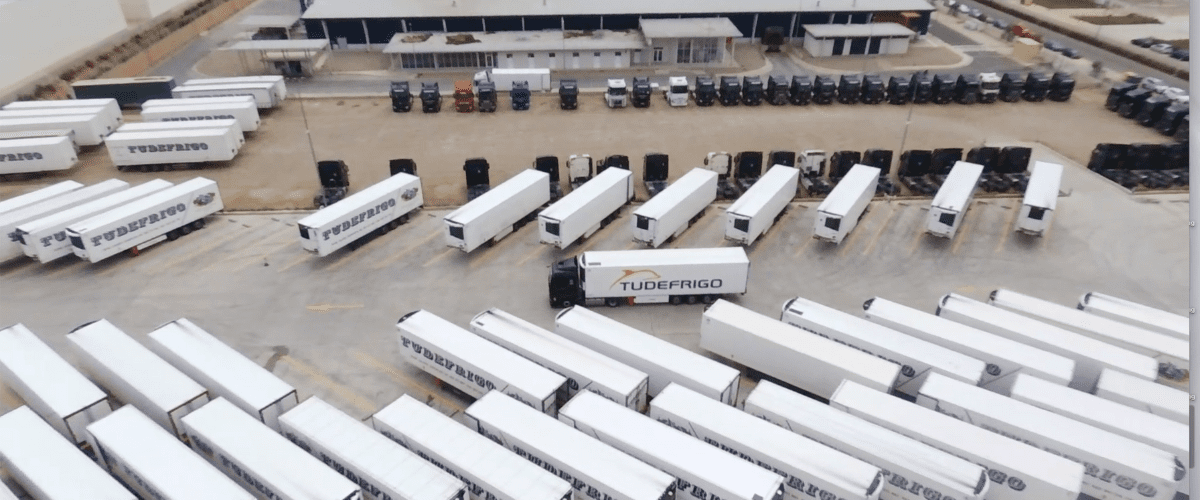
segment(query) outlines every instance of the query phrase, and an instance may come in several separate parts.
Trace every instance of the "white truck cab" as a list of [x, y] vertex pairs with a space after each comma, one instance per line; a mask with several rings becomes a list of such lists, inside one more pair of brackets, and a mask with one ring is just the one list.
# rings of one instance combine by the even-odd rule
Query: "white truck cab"
[[687, 76], [671, 76], [669, 80], [668, 88], [665, 92], [666, 98], [670, 106], [687, 106], [689, 92]]
[[710, 152], [706, 155], [703, 168], [714, 171], [720, 176], [724, 177], [730, 174], [732, 163], [732, 156], [727, 152], [721, 151], [719, 152]]
[[607, 80], [607, 90], [605, 94], [605, 100], [608, 107], [613, 108], [626, 107], [628, 103], [628, 91], [625, 79], [618, 78]]

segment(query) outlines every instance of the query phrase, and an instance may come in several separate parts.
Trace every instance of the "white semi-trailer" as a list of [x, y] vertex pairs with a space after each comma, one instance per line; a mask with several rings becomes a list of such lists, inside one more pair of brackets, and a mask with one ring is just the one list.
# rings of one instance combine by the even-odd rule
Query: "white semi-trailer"
[[76, 181], [64, 181], [30, 192], [0, 201], [0, 215], [4, 215], [12, 211], [34, 205], [75, 190], [82, 188], [84, 185]]
[[1069, 358], [921, 311], [876, 296], [864, 303], [865, 317], [874, 323], [986, 362], [985, 372], [979, 386], [1007, 396], [1017, 373], [1032, 374], [1042, 379], [1065, 386], [1071, 382], [1074, 372], [1075, 362]]
[[112, 113], [110, 109], [102, 106], [88, 106], [84, 107], [50, 108], [28, 109], [13, 109], [3, 108], [0, 112], [0, 120], [7, 119], [75, 116], [79, 115], [94, 116], [106, 132], [110, 133], [116, 130], [124, 121], [120, 113]]
[[293, 387], [185, 318], [181, 318], [160, 326], [149, 334], [150, 348], [175, 367], [207, 389], [212, 397], [223, 397], [275, 430], [279, 430], [278, 417], [300, 403]]
[[1080, 298], [1077, 308], [1086, 312], [1153, 331], [1184, 339], [1190, 339], [1189, 319], [1185, 316], [1176, 314], [1117, 297], [1096, 292], [1088, 292]]
[[15, 229], [24, 254], [44, 264], [65, 256], [73, 255], [72, 246], [67, 234], [67, 228], [71, 225], [167, 188], [173, 186], [169, 181], [156, 179], [87, 203], [22, 224]]
[[556, 333], [562, 336], [647, 374], [648, 378], [648, 396], [652, 397], [659, 394], [668, 384], [675, 383], [729, 405], [733, 405], [737, 397], [741, 373], [736, 369], [579, 306], [574, 306], [561, 311], [556, 317]]
[[285, 437], [360, 487], [366, 500], [465, 500], [466, 485], [368, 426], [313, 395], [280, 418], [281, 431]]
[[890, 392], [901, 374], [900, 366], [818, 335], [809, 335], [795, 327], [723, 300], [719, 300], [704, 311], [700, 331], [700, 347], [735, 362], [793, 385], [818, 397], [828, 399], [844, 379], [852, 379], [883, 392]]
[[567, 403], [559, 414], [559, 420], [611, 446], [676, 477], [676, 497], [706, 500], [716, 497], [727, 500], [781, 500], [784, 495], [783, 479], [777, 474], [703, 442], [669, 426], [591, 393], [582, 393]]
[[227, 161], [235, 157], [244, 143], [244, 137], [239, 130], [231, 127], [225, 129], [213, 128], [181, 130], [168, 130], [137, 132], [118, 132], [109, 136], [106, 144], [110, 157], [119, 170], [126, 170], [127, 166], [142, 171], [149, 166], [187, 164]]
[[715, 200], [718, 175], [713, 171], [695, 167], [633, 212], [633, 241], [657, 248], [670, 239], [678, 236], [703, 215], [705, 208]]
[[1059, 164], [1036, 161], [1030, 170], [1031, 172], [1015, 227], [1017, 231], [1036, 236], [1044, 235], [1050, 227], [1054, 213], [1061, 183], [1063, 166]]
[[983, 466], [993, 484], [985, 497], [989, 500], [1078, 500], [1086, 472], [1083, 465], [1016, 440], [858, 384], [847, 380], [830, 401], [830, 406], [943, 451]]
[[576, 498], [570, 484], [478, 433], [408, 395], [404, 395], [370, 417], [373, 428], [466, 484], [472, 500], [572, 500]]
[[732, 407], [720, 403], [681, 386], [671, 384], [651, 404], [649, 416], [654, 419], [704, 442], [777, 474], [784, 479], [785, 498], [804, 500], [815, 498], [834, 498], [846, 500], [877, 500], [884, 485], [880, 468], [798, 435]]
[[551, 417], [536, 411], [496, 391], [492, 391], [463, 411], [468, 425], [505, 448], [556, 475], [571, 484], [579, 498], [587, 497], [614, 500], [672, 500], [675, 496], [675, 478], [670, 475], [626, 454]]
[[646, 374], [572, 341], [499, 309], [493, 308], [476, 315], [470, 322], [470, 330], [476, 334], [567, 378], [566, 400], [581, 391], [594, 392], [608, 399], [640, 412], [646, 410], [648, 378]]
[[837, 184], [817, 207], [814, 231], [814, 238], [836, 244], [840, 243], [857, 224], [864, 214], [875, 193], [881, 171], [879, 168], [856, 164]]
[[781, 165], [775, 165], [760, 178], [726, 210], [725, 238], [744, 245], [751, 244], [781, 218], [789, 203], [796, 195], [800, 173], [798, 169]]
[[78, 326], [66, 335], [85, 370], [121, 402], [133, 405], [165, 429], [183, 438], [184, 434], [181, 418], [209, 402], [210, 398], [206, 390], [182, 372], [172, 366], [108, 321], [104, 319]]
[[136, 496], [125, 488], [71, 442], [60, 435], [29, 408], [23, 406], [0, 416], [0, 465], [9, 472], [18, 485], [36, 500], [137, 500]]
[[1005, 437], [1058, 456], [1070, 456], [1072, 461], [1080, 463], [1094, 474], [1084, 474], [1082, 492], [1095, 498], [1128, 498], [1131, 491], [1148, 500], [1173, 500], [1186, 469], [1178, 457], [1171, 453], [1019, 401], [944, 377], [932, 375], [921, 388], [918, 404]]
[[145, 122], [199, 122], [225, 120], [236, 120], [243, 132], [257, 131], [261, 123], [258, 109], [254, 103], [248, 102], [207, 103], [203, 104], [189, 104], [185, 102], [174, 106], [155, 106], [143, 109], [140, 114]]
[[192, 121], [165, 121], [128, 123], [120, 127], [116, 132], [142, 132], [171, 131], [205, 129], [213, 128], [217, 129], [234, 128], [241, 130], [241, 126], [236, 119], [220, 119], [218, 120]]
[[105, 115], [115, 128], [124, 122], [123, 116], [117, 100], [112, 98], [98, 98], [92, 99], [44, 100], [20, 101], [13, 102], [3, 106], [0, 110], [10, 111], [25, 110], [75, 110], [83, 108], [101, 108], [98, 112]]
[[1132, 376], [1117, 370], [1105, 368], [1102, 371], [1094, 390], [1094, 394], [1100, 397], [1185, 424], [1190, 424], [1190, 395], [1186, 392]]
[[401, 317], [396, 325], [401, 353], [406, 361], [472, 397], [479, 398], [491, 390], [498, 390], [542, 412], [555, 415], [561, 402], [565, 401], [567, 379], [515, 353], [424, 310], [418, 310]]
[[284, 77], [280, 75], [262, 75], [258, 76], [244, 76], [212, 78], [190, 79], [183, 82], [183, 85], [189, 86], [198, 85], [221, 85], [251, 83], [268, 83], [272, 84], [272, 91], [276, 96], [279, 101], [283, 101], [287, 95], [286, 83]]
[[132, 405], [126, 405], [104, 418], [87, 426], [89, 441], [100, 465], [144, 499], [179, 500], [251, 500], [255, 498], [190, 449], [177, 438], [163, 429]]
[[0, 378], [32, 409], [59, 433], [76, 445], [86, 443], [86, 425], [111, 414], [111, 407], [106, 394], [78, 371], [21, 323], [0, 330]]
[[189, 443], [193, 449], [235, 482], [261, 499], [300, 500], [363, 500], [363, 495], [358, 485], [350, 481], [279, 434], [223, 398], [218, 398], [182, 419]]
[[423, 205], [423, 189], [419, 178], [405, 173], [399, 173], [390, 177], [301, 219], [297, 223], [300, 232], [302, 248], [319, 256], [326, 256], [371, 234], [383, 234], [407, 222]]
[[534, 218], [536, 210], [550, 201], [549, 174], [531, 169], [527, 169], [454, 211], [444, 217], [446, 229], [445, 240], [447, 245], [469, 252], [488, 242], [497, 242]]
[[69, 136], [17, 139], [0, 139], [0, 175], [8, 174], [66, 170], [74, 166], [78, 161], [76, 148]]
[[111, 128], [103, 114], [77, 114], [61, 116], [19, 117], [0, 118], [0, 132], [14, 132], [36, 130], [51, 130], [70, 129], [74, 133], [73, 139], [78, 146], [95, 146], [103, 143], [106, 137], [115, 127]]
[[[899, 367], [899, 375], [894, 381], [893, 389], [897, 392], [915, 397], [919, 386], [930, 373], [940, 373], [977, 386], [982, 381], [986, 371], [986, 364], [982, 361], [956, 351], [910, 336], [889, 328], [801, 297], [795, 297], [784, 304], [780, 321], [889, 362]], [[833, 380], [821, 396], [827, 398], [837, 387], [841, 380]]]
[[5, 140], [14, 139], [42, 138], [63, 136], [68, 137], [74, 144], [74, 131], [68, 128], [62, 129], [33, 130], [19, 131], [0, 131], [0, 138]]
[[223, 203], [216, 182], [202, 177], [197, 178], [165, 189], [83, 221], [71, 225], [66, 229], [75, 254], [79, 257], [94, 263], [129, 249], [139, 251], [164, 240], [172, 240], [204, 227], [206, 217], [222, 209]]
[[590, 251], [556, 263], [551, 269], [549, 283], [550, 306], [554, 308], [567, 307], [577, 304], [618, 306], [622, 304], [659, 303], [669, 302], [673, 304], [702, 302], [710, 303], [721, 295], [744, 294], [748, 286], [750, 263], [743, 248], [666, 249], [656, 250]]
[[1111, 368], [1147, 381], [1154, 381], [1158, 372], [1158, 362], [1152, 358], [1039, 321], [955, 294], [949, 294], [941, 298], [936, 312], [938, 316], [1072, 359], [1076, 364], [1070, 387], [1090, 393], [1096, 386], [1102, 369]]
[[164, 106], [197, 105], [235, 103], [255, 103], [254, 96], [244, 95], [242, 96], [208, 97], [200, 97], [184, 99], [153, 99], [145, 101], [141, 106], [142, 110]]
[[932, 200], [927, 216], [926, 233], [936, 236], [952, 239], [960, 226], [970, 205], [983, 169], [982, 165], [962, 161], [958, 161], [953, 167]]
[[539, 237], [541, 242], [563, 249], [578, 240], [587, 238], [606, 225], [616, 219], [621, 208], [634, 198], [633, 176], [629, 170], [617, 168], [609, 168], [545, 209], [538, 214]]
[[5, 213], [0, 214], [0, 234], [4, 235], [0, 240], [0, 263], [24, 254], [17, 229], [21, 225], [113, 194], [128, 189], [129, 184], [123, 181], [114, 179], [109, 180], [66, 193], [48, 200]]
[[173, 88], [171, 92], [174, 99], [182, 99], [202, 97], [252, 96], [258, 108], [264, 109], [277, 107], [282, 101], [277, 91], [275, 83], [269, 82], [243, 82], [238, 83], [211, 84], [201, 85], [182, 85]]
[[931, 499], [985, 500], [992, 486], [985, 468], [854, 416], [847, 415], [827, 405], [764, 380], [760, 382], [744, 401], [743, 410], [749, 414], [766, 420], [800, 435], [878, 467], [884, 475], [880, 498], [886, 500], [927, 500]]

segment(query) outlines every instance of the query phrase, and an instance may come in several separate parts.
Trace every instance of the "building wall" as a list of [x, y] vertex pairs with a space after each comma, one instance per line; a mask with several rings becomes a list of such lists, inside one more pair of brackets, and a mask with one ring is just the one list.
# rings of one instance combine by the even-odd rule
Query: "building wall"
[[0, 1], [0, 61], [4, 61], [0, 66], [0, 95], [6, 94], [20, 85], [24, 85], [44, 76], [46, 71], [81, 53], [91, 49], [98, 43], [124, 30], [127, 24], [118, 0], [15, 0], [6, 3]]
[[[806, 36], [804, 40], [803, 47], [807, 52], [815, 57], [825, 57], [837, 55], [846, 55], [850, 53], [851, 42], [852, 38], [844, 38], [845, 41], [840, 53], [834, 54], [835, 43], [836, 38], [818, 39], [811, 36]], [[909, 38], [898, 37], [896, 38], [883, 38], [880, 43], [879, 54], [902, 54], [906, 53], [909, 47]]]
[[119, 0], [127, 22], [132, 24], [153, 19], [174, 9], [186, 4], [195, 3], [197, 0]]
[[[572, 69], [613, 69], [628, 68], [631, 64], [632, 53], [627, 49], [603, 49], [605, 50], [557, 51], [528, 51], [496, 52], [495, 67], [509, 69], [548, 68], [553, 70]], [[395, 67], [400, 68], [399, 58], [397, 54]]]

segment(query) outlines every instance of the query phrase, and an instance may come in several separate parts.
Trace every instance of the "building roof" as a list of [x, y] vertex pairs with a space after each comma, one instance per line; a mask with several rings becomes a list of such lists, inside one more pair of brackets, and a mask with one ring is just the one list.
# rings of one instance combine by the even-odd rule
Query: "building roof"
[[721, 37], [743, 37], [742, 32], [726, 17], [714, 17], [712, 18], [659, 19], [641, 19], [639, 23], [642, 32], [647, 39], [668, 38], [698, 38]]
[[289, 28], [299, 21], [299, 15], [247, 15], [238, 25], [256, 28], [270, 27], [271, 28]]
[[[557, 31], [535, 31], [487, 32], [414, 34], [395, 33], [383, 53], [429, 53], [494, 52], [579, 51], [625, 49], [640, 49], [647, 46], [640, 33], [629, 31], [594, 30], [584, 31]], [[471, 40], [463, 44], [462, 39]]]
[[239, 41], [223, 49], [225, 50], [244, 51], [286, 51], [290, 50], [303, 51], [309, 51], [324, 50], [329, 48], [329, 41], [325, 39], [296, 39], [292, 40], [247, 40]]
[[466, 17], [476, 16], [603, 15], [638, 14], [683, 14], [710, 13], [714, 14], [772, 12], [853, 12], [896, 11], [932, 11], [934, 7], [926, 0], [745, 0], [734, 3], [721, 0], [613, 0], [600, 1], [588, 0], [432, 0], [410, 1], [384, 0], [317, 0], [303, 15], [303, 19], [414, 18]]
[[806, 35], [815, 38], [854, 37], [912, 37], [915, 32], [897, 23], [869, 23], [867, 24], [829, 24], [803, 25]]

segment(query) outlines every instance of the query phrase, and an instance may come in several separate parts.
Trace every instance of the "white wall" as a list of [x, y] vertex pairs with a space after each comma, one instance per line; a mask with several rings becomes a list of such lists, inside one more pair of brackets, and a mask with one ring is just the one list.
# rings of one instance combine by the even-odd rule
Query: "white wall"
[[91, 48], [96, 44], [125, 29], [126, 22], [118, 0], [0, 0], [0, 61], [4, 62], [0, 71], [0, 95], [14, 91], [16, 86], [31, 83], [34, 79], [42, 77], [48, 69]]
[[197, 0], [119, 0], [122, 9], [123, 9], [126, 20], [131, 23], [135, 23], [152, 19], [161, 15], [177, 7], [186, 4], [193, 3]]

